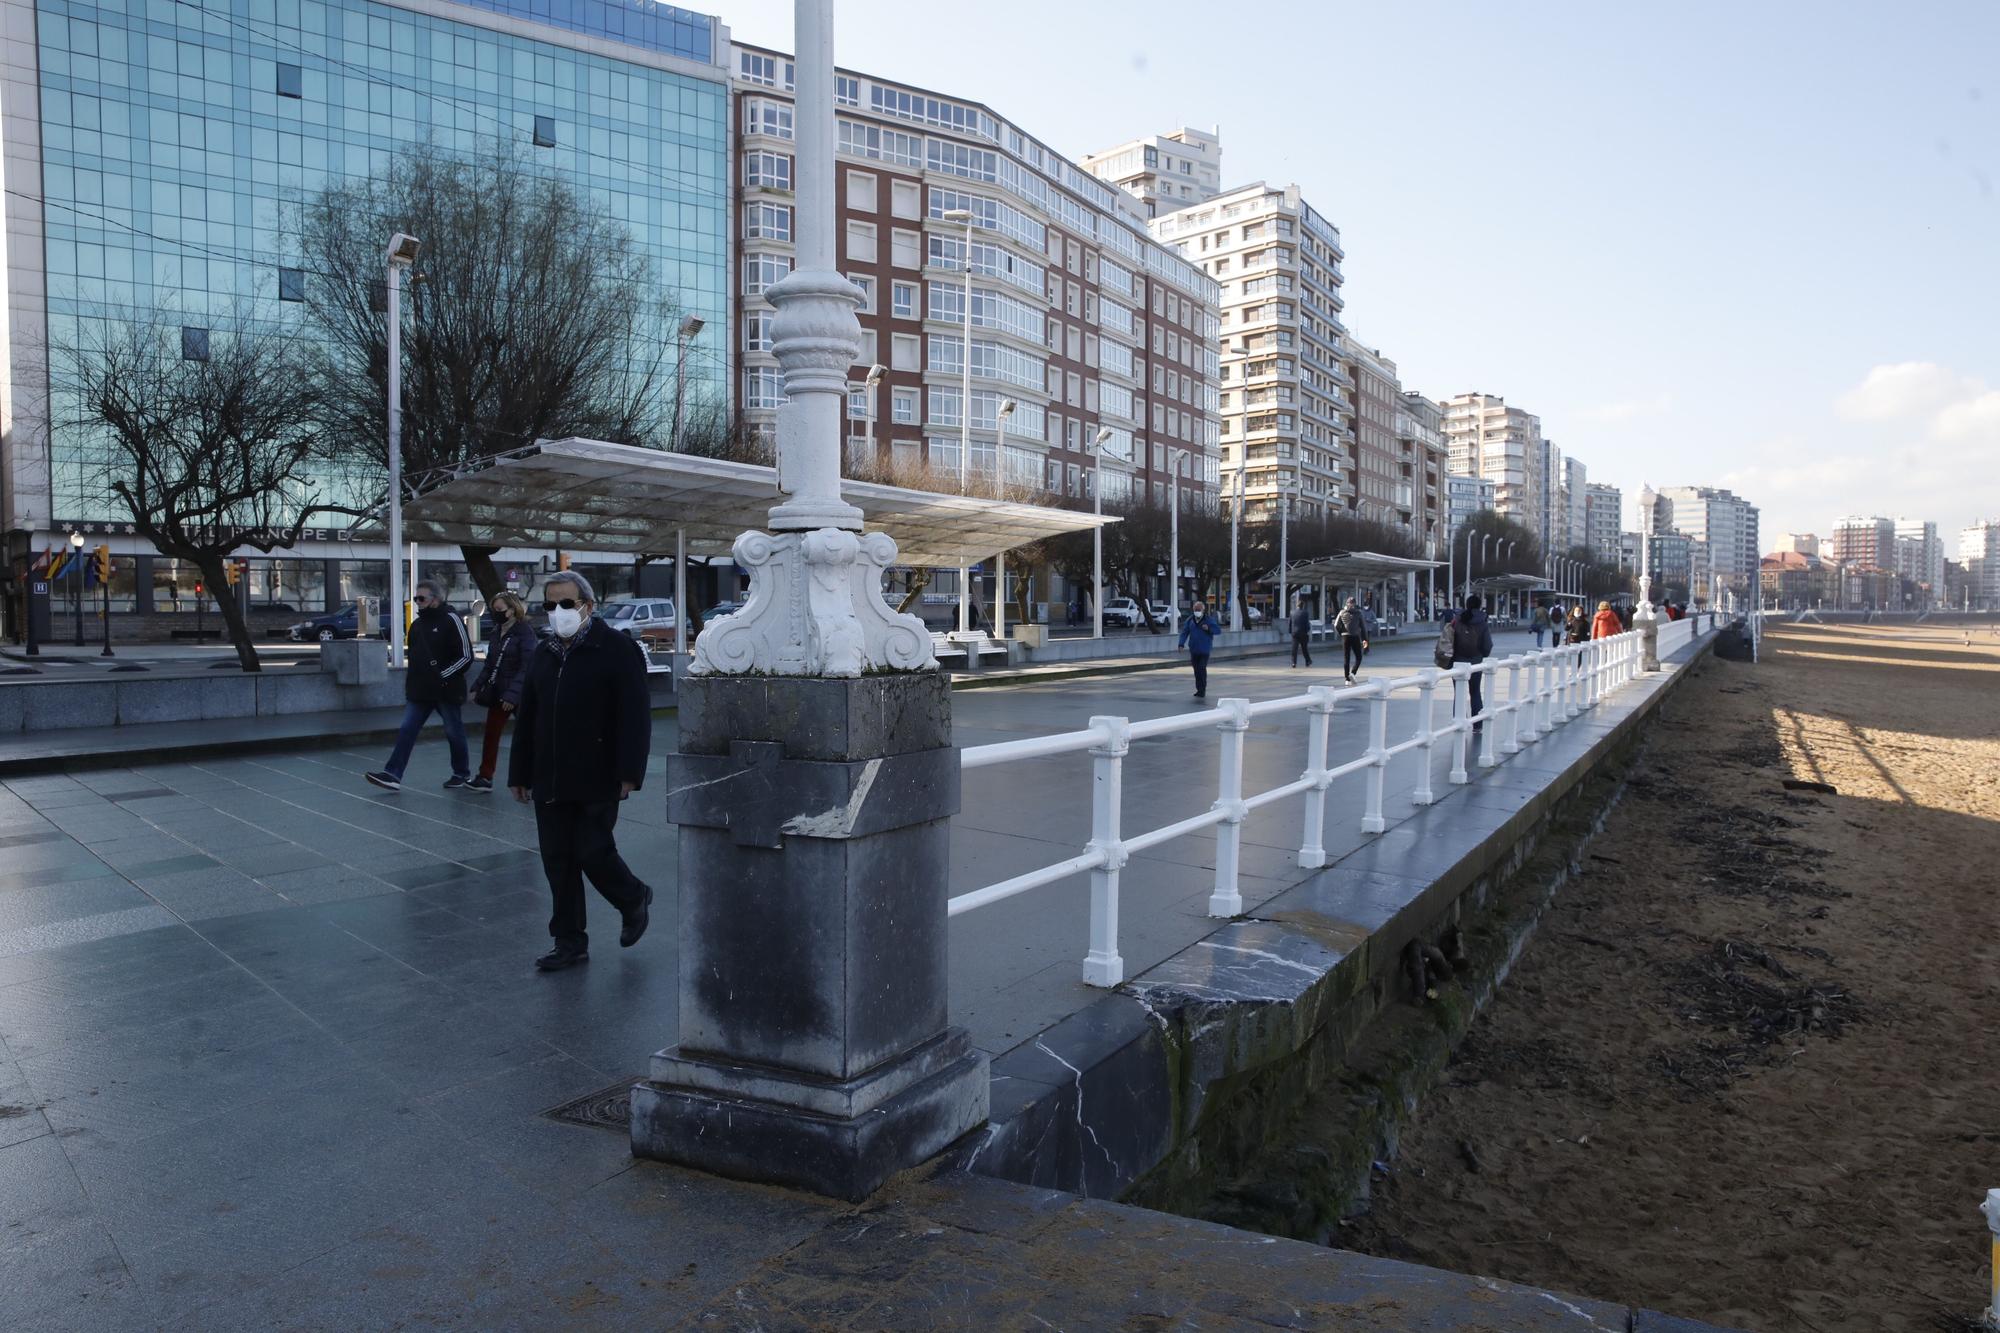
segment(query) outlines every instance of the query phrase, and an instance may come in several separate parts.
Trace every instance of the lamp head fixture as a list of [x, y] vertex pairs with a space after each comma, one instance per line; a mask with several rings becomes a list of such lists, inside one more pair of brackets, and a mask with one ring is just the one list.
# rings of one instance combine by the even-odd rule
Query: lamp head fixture
[[681, 337], [690, 339], [697, 335], [705, 325], [705, 321], [701, 317], [691, 314], [683, 318], [679, 325], [678, 331]]
[[882, 378], [886, 372], [886, 366], [880, 363], [872, 364], [866, 375], [864, 383], [866, 387], [873, 388]]
[[397, 232], [391, 237], [387, 252], [387, 262], [394, 267], [407, 268], [416, 263], [421, 247], [421, 240], [404, 232]]
[[971, 224], [974, 219], [974, 214], [968, 209], [949, 209], [942, 212], [941, 219], [945, 221], [957, 224]]
[[1017, 405], [1013, 399], [1003, 399], [998, 406], [995, 419], [1003, 421], [1015, 411]]

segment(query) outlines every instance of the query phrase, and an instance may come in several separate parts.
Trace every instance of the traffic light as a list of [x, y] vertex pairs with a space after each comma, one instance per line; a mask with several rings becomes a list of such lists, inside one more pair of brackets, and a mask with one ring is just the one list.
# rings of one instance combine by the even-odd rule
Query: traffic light
[[94, 551], [96, 577], [100, 586], [108, 587], [112, 574], [111, 554], [108, 545], [99, 544]]
[[225, 562], [225, 576], [227, 584], [232, 588], [237, 586], [241, 577], [239, 562], [231, 560]]
[[204, 590], [201, 582], [197, 581], [194, 586], [194, 594], [198, 600], [203, 594]]

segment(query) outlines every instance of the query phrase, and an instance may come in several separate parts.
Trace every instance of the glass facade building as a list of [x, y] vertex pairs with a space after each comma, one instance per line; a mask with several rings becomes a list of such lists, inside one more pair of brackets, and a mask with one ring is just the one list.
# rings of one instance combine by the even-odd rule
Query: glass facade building
[[[313, 277], [296, 266], [297, 206], [343, 178], [380, 177], [398, 151], [421, 143], [468, 154], [502, 142], [574, 184], [630, 231], [679, 307], [721, 330], [730, 319], [730, 145], [725, 32], [714, 18], [640, 0], [409, 0], [0, 0], [4, 15], [7, 360], [5, 481], [10, 567], [59, 524], [114, 519], [95, 499], [104, 455], [47, 403], [47, 373], [30, 349], [72, 345], [81, 319], [126, 314], [199, 330], [238, 317], [297, 326]], [[689, 401], [728, 401], [727, 355], [695, 346], [686, 361]], [[672, 344], [672, 327], [641, 333]]]

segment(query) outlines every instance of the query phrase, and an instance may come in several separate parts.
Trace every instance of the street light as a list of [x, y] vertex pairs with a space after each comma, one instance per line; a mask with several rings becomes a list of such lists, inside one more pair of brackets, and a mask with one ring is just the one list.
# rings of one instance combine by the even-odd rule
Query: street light
[[[84, 644], [84, 637], [82, 620], [83, 582], [82, 570], [78, 568], [76, 576], [75, 617], [75, 645], [81, 648]], [[80, 532], [72, 531], [69, 535], [69, 542], [72, 548], [72, 566], [80, 561], [85, 539]]]
[[1244, 628], [1238, 563], [1240, 518], [1245, 498], [1245, 468], [1247, 464], [1247, 445], [1246, 458], [1240, 462], [1234, 478], [1235, 483], [1231, 513], [1230, 608], [1231, 629], [1239, 632]]
[[[1103, 584], [1102, 561], [1102, 521], [1093, 526], [1093, 591], [1092, 596], [1093, 638], [1102, 639], [1102, 596]], [[1101, 427], [1091, 440], [1090, 450], [1094, 457], [1092, 486], [1094, 515], [1102, 519], [1102, 467], [1103, 447], [1114, 435], [1111, 427]]]
[[1280, 510], [1280, 561], [1279, 565], [1276, 610], [1279, 618], [1289, 618], [1289, 606], [1287, 600], [1288, 551], [1288, 526], [1292, 495], [1291, 487], [1281, 484], [1278, 494]]
[[866, 442], [866, 458], [869, 465], [873, 466], [875, 462], [874, 424], [877, 414], [877, 400], [878, 386], [886, 371], [886, 367], [879, 363], [872, 364], [864, 379], [865, 407], [864, 427]]
[[[1013, 399], [1001, 399], [996, 412], [996, 457], [994, 481], [995, 500], [1004, 500], [1004, 458], [1006, 421], [1017, 408]], [[996, 551], [995, 587], [992, 618], [996, 637], [1005, 641], [1005, 550]]]
[[1169, 447], [1167, 456], [1170, 484], [1170, 605], [1174, 619], [1178, 623], [1180, 601], [1178, 547], [1178, 464], [1175, 456], [1190, 457], [1189, 450]]
[[[971, 409], [972, 252], [974, 216], [969, 209], [948, 209], [941, 214], [942, 220], [965, 226], [963, 261], [964, 272], [961, 359], [961, 443], [960, 488], [962, 496], [968, 492]], [[962, 565], [959, 572], [959, 630], [964, 633], [969, 627], [969, 611], [968, 568]]]
[[705, 321], [697, 316], [690, 314], [681, 320], [677, 329], [677, 354], [672, 449], [678, 452], [684, 417], [685, 385], [685, 363], [688, 344], [703, 328]]
[[[400, 291], [402, 272], [414, 265], [421, 247], [420, 239], [399, 231], [390, 238], [386, 255], [387, 391], [388, 531], [390, 614], [390, 665], [401, 666], [404, 661], [405, 597], [400, 559], [402, 548], [402, 515]], [[367, 631], [357, 615], [356, 637], [364, 637]]]

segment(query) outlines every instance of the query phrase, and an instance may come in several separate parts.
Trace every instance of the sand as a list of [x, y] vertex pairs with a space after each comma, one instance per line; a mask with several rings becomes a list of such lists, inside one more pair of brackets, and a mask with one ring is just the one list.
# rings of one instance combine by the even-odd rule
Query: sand
[[[1988, 1233], [1977, 1206], [2000, 1179], [2000, 639], [1956, 630], [1790, 625], [1769, 635], [1760, 665], [1710, 661], [1668, 703], [1617, 807], [1489, 1011], [1482, 1016], [1375, 1187], [1371, 1213], [1340, 1228], [1334, 1244], [1759, 1330], [1967, 1329], [1987, 1299]], [[1837, 795], [1786, 790], [1784, 778], [1832, 783]]]

